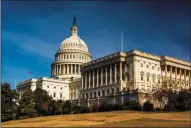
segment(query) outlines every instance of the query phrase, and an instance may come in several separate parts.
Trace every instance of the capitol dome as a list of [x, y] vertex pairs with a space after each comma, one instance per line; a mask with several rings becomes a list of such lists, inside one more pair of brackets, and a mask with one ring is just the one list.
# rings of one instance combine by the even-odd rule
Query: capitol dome
[[56, 53], [55, 56], [55, 61], [52, 63], [51, 68], [51, 77], [56, 77], [54, 76], [64, 79], [70, 79], [71, 77], [76, 78], [80, 78], [81, 76], [80, 70], [83, 63], [87, 63], [87, 62], [91, 61], [91, 56], [88, 50], [88, 48], [86, 44], [78, 35], [78, 29], [76, 25], [76, 19], [74, 18], [73, 26], [71, 28], [71, 32], [69, 36], [61, 43], [60, 47]]

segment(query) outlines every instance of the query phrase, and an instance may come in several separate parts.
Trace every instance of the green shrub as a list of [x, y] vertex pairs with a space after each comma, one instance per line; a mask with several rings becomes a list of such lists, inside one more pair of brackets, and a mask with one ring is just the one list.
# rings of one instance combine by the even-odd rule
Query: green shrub
[[129, 106], [130, 110], [142, 110], [142, 106], [137, 102], [135, 101], [131, 101], [130, 103], [129, 101]]
[[153, 104], [151, 102], [147, 101], [143, 104], [143, 107], [144, 111], [153, 111]]
[[175, 104], [171, 103], [167, 104], [164, 106], [164, 111], [176, 111]]
[[80, 106], [74, 106], [72, 109], [72, 113], [76, 114], [81, 113], [86, 113], [90, 112], [90, 109], [86, 107]]
[[122, 105], [117, 104], [113, 104], [115, 105], [112, 105], [112, 110], [122, 110]]
[[156, 107], [158, 108], [153, 109], [156, 111], [160, 111], [160, 108]]
[[64, 108], [63, 110], [63, 114], [69, 114], [70, 113], [70, 109], [68, 108]]
[[129, 106], [127, 106], [123, 105], [122, 108], [122, 110], [129, 110]]

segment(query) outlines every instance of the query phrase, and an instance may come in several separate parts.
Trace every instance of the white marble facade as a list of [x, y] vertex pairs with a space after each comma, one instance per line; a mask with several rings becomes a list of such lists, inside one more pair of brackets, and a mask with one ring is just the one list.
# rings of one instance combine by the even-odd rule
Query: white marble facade
[[58, 79], [42, 77], [42, 78], [37, 79], [33, 79], [27, 80], [17, 84], [17, 90], [21, 97], [23, 94], [23, 93], [29, 89], [30, 89], [35, 92], [36, 88], [41, 88], [47, 91], [48, 94], [53, 97], [54, 100], [68, 100], [69, 98], [69, 82], [67, 81], [60, 80]]
[[167, 56], [158, 56], [137, 50], [133, 50], [128, 52], [120, 52], [111, 54], [92, 61], [91, 60], [91, 56], [89, 52], [86, 44], [78, 35], [78, 29], [74, 20], [71, 30], [70, 34], [61, 44], [58, 50], [55, 55], [55, 59], [51, 66], [51, 78], [45, 78], [33, 79], [27, 80], [17, 84], [17, 89], [22, 97], [23, 92], [30, 88], [33, 91], [38, 87], [45, 89], [55, 100], [60, 99], [69, 100], [67, 99], [73, 100], [93, 98], [96, 98], [100, 96], [104, 96], [104, 97], [119, 91], [130, 89], [130, 90], [137, 89], [141, 92], [145, 93], [149, 93], [156, 89], [160, 86], [163, 80], [169, 80], [175, 85], [177, 89], [186, 88], [191, 88], [191, 79], [190, 75], [191, 71], [191, 63]]
[[55, 55], [55, 59], [53, 63], [51, 65], [51, 77], [49, 78], [45, 78], [45, 77], [37, 79], [32, 79], [26, 80], [17, 84], [17, 90], [21, 95], [22, 97], [23, 92], [30, 88], [33, 92], [37, 87], [39, 87], [45, 90], [49, 93], [49, 95], [53, 97], [53, 99], [58, 100], [58, 99], [69, 100], [69, 85], [71, 77], [75, 79], [77, 79], [81, 78], [81, 68], [82, 64], [90, 61], [91, 60], [91, 56], [88, 50], [88, 48], [86, 44], [78, 35], [78, 29], [76, 25], [76, 24], [75, 20], [72, 25], [70, 35], [62, 42], [58, 50]]
[[[82, 90], [80, 90], [81, 94], [81, 99], [96, 98], [100, 96], [107, 96], [111, 93], [115, 94], [113, 93], [120, 91], [130, 89], [130, 90], [137, 89], [141, 92], [146, 93], [151, 93], [158, 88], [160, 88], [163, 81], [167, 81], [172, 82], [173, 87], [171, 88], [178, 90], [182, 88], [188, 89], [191, 88], [191, 79], [190, 75], [191, 71], [191, 63], [167, 56], [158, 56], [136, 50], [133, 50], [129, 52], [121, 52], [112, 54], [92, 61], [87, 63], [83, 64], [81, 72], [82, 74], [81, 86]], [[169, 84], [170, 87], [170, 83]]]

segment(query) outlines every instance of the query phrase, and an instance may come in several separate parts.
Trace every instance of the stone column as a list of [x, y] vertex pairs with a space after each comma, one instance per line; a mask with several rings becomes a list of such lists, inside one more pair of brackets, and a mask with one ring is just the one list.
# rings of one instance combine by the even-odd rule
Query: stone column
[[54, 75], [56, 75], [56, 66], [54, 66]]
[[85, 72], [85, 89], [87, 89], [87, 72]]
[[167, 81], [167, 65], [165, 65], [165, 78]]
[[175, 67], [175, 80], [177, 84], [177, 67]]
[[99, 76], [99, 69], [97, 67], [97, 88], [99, 85], [99, 79], [98, 81], [99, 77], [98, 74]]
[[75, 69], [74, 74], [76, 74], [76, 63], [74, 69]]
[[91, 69], [89, 72], [89, 86], [87, 87], [91, 88], [92, 84], [91, 86]]
[[115, 65], [115, 84], [117, 81], [117, 71], [116, 62]]
[[63, 63], [61, 66], [61, 74], [63, 74]]
[[120, 69], [119, 70], [120, 73], [118, 74], [120, 74], [119, 79], [121, 83], [122, 81], [122, 61], [120, 61], [119, 66]]
[[58, 76], [60, 72], [60, 65], [58, 65], [58, 74], [57, 72]]
[[72, 67], [70, 67], [71, 71], [71, 74], [73, 74], [73, 64], [69, 65]]
[[101, 85], [103, 85], [103, 68], [101, 68]]
[[83, 91], [84, 89], [84, 83], [83, 79], [84, 77], [84, 73], [82, 73], [81, 76], [81, 87]]
[[61, 65], [59, 65], [59, 74], [61, 74]]
[[65, 64], [63, 64], [63, 74], [66, 74], [65, 69], [66, 71], [65, 67]]
[[182, 69], [180, 67], [180, 87], [182, 87]]
[[189, 80], [189, 84], [188, 82], [189, 85], [189, 89], [191, 86], [191, 75], [190, 77], [191, 72], [190, 74], [191, 71], [189, 70], [188, 78]]
[[67, 64], [67, 74], [69, 74], [69, 64]]
[[127, 84], [127, 64], [125, 64], [125, 81]]
[[78, 67], [78, 74], [80, 74], [80, 64]]
[[184, 84], [186, 88], [186, 69], [184, 69]]
[[56, 65], [57, 69], [56, 75], [57, 74], [58, 76], [58, 65]]
[[105, 74], [105, 84], [106, 86], [108, 82], [107, 81], [107, 66], [106, 64], [105, 72], [104, 76]]
[[112, 63], [110, 66], [110, 83], [112, 83]]
[[133, 77], [134, 83], [136, 80], [136, 66], [135, 59], [133, 59]]
[[170, 82], [172, 83], [172, 66], [170, 66], [170, 79], [171, 81]]
[[95, 87], [94, 83], [95, 75], [94, 77], [95, 73], [94, 70], [96, 69], [93, 69], [93, 80], [92, 78], [93, 82], [93, 89]]

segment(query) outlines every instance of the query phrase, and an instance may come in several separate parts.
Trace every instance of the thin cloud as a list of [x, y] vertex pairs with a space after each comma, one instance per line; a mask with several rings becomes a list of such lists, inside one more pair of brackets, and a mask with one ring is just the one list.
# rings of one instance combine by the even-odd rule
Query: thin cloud
[[3, 31], [2, 34], [3, 35], [2, 38], [3, 39], [6, 41], [6, 40], [19, 46], [24, 52], [29, 53], [33, 53], [38, 55], [42, 57], [44, 57], [48, 59], [53, 59], [54, 57], [54, 55], [57, 50], [59, 46], [55, 45], [57, 44], [51, 43], [47, 43], [41, 39], [37, 37], [31, 36], [24, 33], [20, 33], [6, 32]]

